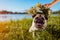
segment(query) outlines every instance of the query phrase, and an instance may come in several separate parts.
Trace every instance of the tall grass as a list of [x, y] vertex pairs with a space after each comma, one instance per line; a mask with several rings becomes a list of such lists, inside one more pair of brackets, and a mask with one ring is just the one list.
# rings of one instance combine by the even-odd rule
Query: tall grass
[[[28, 31], [31, 25], [32, 21], [32, 19], [21, 19], [23, 20], [18, 20], [14, 21], [12, 20], [5, 22], [0, 22], [0, 40], [34, 40], [31, 32], [30, 34], [29, 31]], [[60, 40], [60, 16], [53, 17], [51, 16], [47, 22], [48, 24], [46, 28], [46, 29], [36, 33], [36, 35], [35, 40]]]

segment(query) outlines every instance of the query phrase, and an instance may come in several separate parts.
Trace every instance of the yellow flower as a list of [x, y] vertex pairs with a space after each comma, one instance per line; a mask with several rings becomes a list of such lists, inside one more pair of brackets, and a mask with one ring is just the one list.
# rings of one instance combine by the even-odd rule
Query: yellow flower
[[35, 6], [40, 8], [41, 6], [40, 2], [39, 4], [38, 2]]
[[35, 12], [35, 7], [34, 9], [33, 7], [29, 9], [28, 12], [34, 14]]

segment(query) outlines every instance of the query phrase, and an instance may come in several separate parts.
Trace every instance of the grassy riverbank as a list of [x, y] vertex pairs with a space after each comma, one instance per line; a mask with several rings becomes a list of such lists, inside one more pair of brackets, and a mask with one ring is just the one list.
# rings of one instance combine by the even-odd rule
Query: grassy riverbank
[[[20, 20], [12, 21], [12, 20], [4, 22], [0, 22], [0, 40], [33, 40], [32, 33], [29, 33], [28, 31], [31, 25], [32, 21], [32, 19], [24, 19]], [[51, 16], [48, 21], [47, 24], [48, 22], [48, 24], [45, 30], [38, 32], [37, 34], [38, 38], [37, 36], [35, 39], [44, 40], [60, 40], [60, 16], [53, 17]], [[40, 35], [38, 35], [38, 34], [39, 34]]]

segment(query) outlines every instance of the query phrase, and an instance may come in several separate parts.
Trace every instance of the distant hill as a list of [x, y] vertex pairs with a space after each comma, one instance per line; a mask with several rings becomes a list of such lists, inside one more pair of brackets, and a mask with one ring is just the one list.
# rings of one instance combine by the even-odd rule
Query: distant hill
[[4, 10], [2, 11], [0, 11], [0, 14], [12, 14], [14, 12]]
[[14, 12], [3, 10], [4, 11], [0, 11], [0, 14], [27, 14], [27, 12]]
[[[0, 14], [29, 14], [26, 12], [14, 12], [3, 10], [4, 11], [0, 11]], [[60, 14], [60, 10], [56, 11], [54, 11], [53, 14]]]

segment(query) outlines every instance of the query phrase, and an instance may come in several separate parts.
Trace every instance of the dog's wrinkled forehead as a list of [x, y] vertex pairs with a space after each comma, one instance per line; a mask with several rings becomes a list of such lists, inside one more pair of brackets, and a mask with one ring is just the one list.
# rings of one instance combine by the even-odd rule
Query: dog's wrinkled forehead
[[33, 14], [32, 16], [33, 18], [38, 17], [44, 17], [44, 14], [40, 13], [36, 13], [38, 14]]
[[42, 18], [42, 17], [47, 20], [48, 20], [48, 15], [46, 15], [43, 13], [37, 12], [37, 13], [32, 15], [32, 18], [36, 18], [37, 17]]

